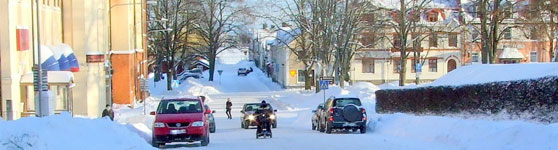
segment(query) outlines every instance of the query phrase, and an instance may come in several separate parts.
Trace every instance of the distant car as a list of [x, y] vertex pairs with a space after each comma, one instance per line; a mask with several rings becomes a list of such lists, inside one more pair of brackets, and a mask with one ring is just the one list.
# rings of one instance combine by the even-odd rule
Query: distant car
[[[254, 115], [255, 111], [258, 109], [260, 109], [260, 104], [262, 103], [246, 103], [248, 104], [244, 104], [243, 108], [240, 112], [242, 113], [241, 122], [241, 127], [245, 129], [247, 129], [251, 126], [257, 126], [256, 123], [256, 118]], [[270, 104], [270, 109], [273, 110], [274, 113], [270, 116], [271, 120], [272, 128], [276, 128], [277, 126], [277, 119], [275, 113], [278, 110], [273, 109], [273, 108]]]
[[249, 72], [249, 70], [245, 68], [239, 68], [237, 74], [238, 76], [242, 75], [247, 76], [247, 75]]
[[158, 147], [167, 143], [178, 142], [193, 142], [200, 141], [202, 146], [207, 146], [209, 143], [209, 118], [204, 116], [212, 113], [210, 110], [203, 107], [203, 102], [198, 98], [183, 98], [181, 99], [165, 99], [160, 101], [156, 112], [151, 112], [150, 114], [155, 116], [155, 120], [153, 124], [152, 137], [152, 144], [154, 147]]
[[[214, 110], [206, 116], [208, 116], [209, 125], [209, 129], [210, 133], [215, 133], [216, 129], [214, 115], [212, 115], [216, 112]], [[204, 104], [206, 110], [211, 110], [209, 106], [206, 104]]]
[[179, 81], [181, 82], [187, 79], [188, 78], [196, 78], [194, 79], [204, 78], [204, 77], [201, 70], [196, 68], [196, 69], [189, 70], [177, 75], [179, 77]]
[[323, 110], [323, 108], [324, 104], [322, 103], [314, 110], [312, 110], [313, 114], [312, 119], [312, 130], [315, 130], [319, 128], [319, 124], [320, 120]]
[[365, 108], [363, 108], [360, 99], [356, 97], [331, 97], [325, 102], [323, 111], [318, 125], [320, 131], [324, 131], [329, 134], [335, 129], [342, 129], [355, 131], [358, 130], [362, 133], [366, 133], [366, 126], [367, 116]]

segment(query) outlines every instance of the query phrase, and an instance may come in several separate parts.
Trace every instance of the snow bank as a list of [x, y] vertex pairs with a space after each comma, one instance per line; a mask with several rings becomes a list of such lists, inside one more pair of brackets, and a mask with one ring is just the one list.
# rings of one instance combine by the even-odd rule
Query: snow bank
[[509, 81], [539, 78], [549, 76], [558, 76], [558, 63], [532, 63], [528, 64], [502, 64], [480, 65], [473, 65], [461, 67], [436, 80], [428, 86], [456, 86], [472, 84], [478, 84], [491, 82], [504, 81]]
[[531, 149], [535, 150], [550, 149], [558, 149], [558, 124], [543, 125], [519, 121], [495, 121], [481, 120], [463, 119], [446, 117], [430, 116], [416, 116], [404, 114], [381, 115], [376, 122], [375, 134], [377, 134], [421, 140], [427, 142], [435, 142], [446, 143], [450, 145], [454, 145], [456, 149], [460, 149], [464, 150], [471, 149], [506, 149], [510, 150], [515, 149], [520, 150]]
[[68, 114], [62, 114], [42, 118], [28, 117], [13, 121], [0, 121], [0, 149], [35, 149], [39, 150], [48, 149], [56, 150], [69, 149], [92, 149], [96, 150], [101, 149], [154, 149], [135, 133], [130, 131], [126, 126], [113, 122], [106, 118], [95, 119], [73, 118]]

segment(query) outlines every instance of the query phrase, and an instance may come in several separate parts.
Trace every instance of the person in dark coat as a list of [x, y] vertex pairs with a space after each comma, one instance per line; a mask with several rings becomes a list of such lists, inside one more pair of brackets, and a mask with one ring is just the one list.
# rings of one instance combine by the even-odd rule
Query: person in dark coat
[[228, 118], [228, 119], [232, 119], [231, 109], [232, 105], [232, 101], [231, 103], [230, 98], [227, 98], [226, 107], [226, 114]]
[[256, 110], [254, 114], [257, 116], [256, 120], [258, 124], [257, 129], [257, 133], [261, 133], [265, 124], [265, 128], [270, 134], [271, 132], [271, 122], [268, 117], [274, 112], [270, 110], [269, 104], [267, 104], [264, 99], [260, 105], [260, 108]]
[[104, 109], [102, 113], [102, 117], [106, 117], [107, 115], [113, 122], [114, 118], [114, 113], [110, 105], [107, 104], [105, 109]]

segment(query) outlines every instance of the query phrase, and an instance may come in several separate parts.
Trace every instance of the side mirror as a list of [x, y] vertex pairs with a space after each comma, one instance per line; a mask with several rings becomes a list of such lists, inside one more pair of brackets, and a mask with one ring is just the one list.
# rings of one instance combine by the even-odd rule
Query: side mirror
[[157, 114], [153, 111], [149, 113], [151, 114], [149, 115], [155, 115]]
[[277, 112], [277, 110], [274, 110], [274, 112]]
[[312, 110], [312, 113], [316, 113], [316, 110]]
[[212, 113], [216, 113], [215, 109], [214, 111], [213, 109]]
[[244, 114], [245, 113], [244, 110], [239, 111]]

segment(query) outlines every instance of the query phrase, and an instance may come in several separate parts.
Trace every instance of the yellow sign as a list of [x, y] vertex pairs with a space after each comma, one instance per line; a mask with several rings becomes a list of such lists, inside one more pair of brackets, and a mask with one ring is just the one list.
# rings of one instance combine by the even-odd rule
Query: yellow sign
[[290, 73], [291, 77], [295, 77], [296, 74], [296, 70], [290, 70]]

